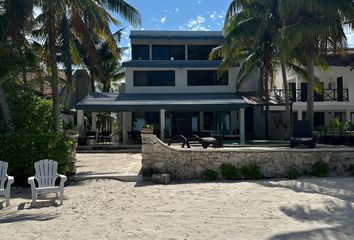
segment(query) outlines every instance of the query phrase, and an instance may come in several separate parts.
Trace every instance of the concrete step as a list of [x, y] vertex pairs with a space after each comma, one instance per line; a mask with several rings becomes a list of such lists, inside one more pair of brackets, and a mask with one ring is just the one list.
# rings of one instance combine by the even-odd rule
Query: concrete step
[[143, 181], [143, 177], [142, 175], [126, 174], [78, 174], [71, 177], [70, 180], [75, 181], [82, 181], [96, 179], [112, 179], [121, 181], [126, 182], [139, 182]]

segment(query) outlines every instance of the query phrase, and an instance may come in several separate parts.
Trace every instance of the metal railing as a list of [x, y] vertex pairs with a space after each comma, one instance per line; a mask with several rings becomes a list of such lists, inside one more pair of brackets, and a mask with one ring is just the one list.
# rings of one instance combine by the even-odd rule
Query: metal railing
[[[335, 101], [340, 102], [348, 102], [349, 100], [349, 90], [347, 89], [324, 89], [319, 93], [314, 92], [314, 101], [317, 102]], [[289, 97], [290, 101], [295, 102], [306, 102], [307, 100], [307, 90], [301, 89], [290, 89], [289, 92]], [[274, 89], [274, 94], [280, 97], [285, 97], [285, 90], [283, 89]]]

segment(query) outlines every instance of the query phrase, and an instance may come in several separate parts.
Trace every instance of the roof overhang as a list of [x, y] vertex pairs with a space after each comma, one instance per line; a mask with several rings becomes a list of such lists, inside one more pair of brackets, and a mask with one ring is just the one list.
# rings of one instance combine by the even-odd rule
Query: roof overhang
[[213, 39], [222, 40], [224, 39], [223, 34], [221, 31], [165, 31], [157, 30], [159, 31], [147, 30], [132, 30], [130, 36], [131, 39], [184, 39], [182, 40], [189, 39], [206, 39], [211, 40]]
[[207, 60], [130, 60], [132, 61], [124, 62], [122, 66], [125, 67], [143, 68], [147, 67], [152, 68], [150, 67], [157, 68], [218, 68], [222, 62], [221, 60], [215, 60], [211, 61]]
[[182, 93], [160, 94], [125, 94], [103, 93], [92, 93], [76, 104], [76, 109], [92, 112], [123, 112], [146, 111], [158, 111], [162, 109], [170, 111], [229, 111], [247, 107], [247, 105], [242, 98], [235, 94], [231, 93]]

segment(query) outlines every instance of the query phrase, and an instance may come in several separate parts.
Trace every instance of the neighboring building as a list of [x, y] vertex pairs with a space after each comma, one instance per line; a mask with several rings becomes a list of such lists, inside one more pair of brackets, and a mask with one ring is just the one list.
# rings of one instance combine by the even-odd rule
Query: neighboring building
[[[314, 112], [314, 125], [315, 131], [320, 126], [327, 125], [332, 119], [337, 118], [341, 119], [343, 121], [354, 121], [354, 73], [353, 69], [354, 63], [354, 52], [349, 50], [348, 54], [343, 57], [333, 54], [328, 57], [329, 68], [325, 70], [315, 68], [315, 76], [319, 79], [321, 89], [319, 93], [315, 93]], [[292, 103], [293, 117], [294, 120], [306, 119], [307, 97], [307, 81], [297, 74], [292, 71], [288, 71], [288, 84]], [[279, 71], [276, 76], [275, 87], [276, 85], [275, 93], [284, 96], [284, 90], [281, 72]], [[272, 107], [273, 113], [276, 113], [276, 110], [283, 111], [284, 107]], [[281, 139], [281, 130], [276, 136]], [[281, 117], [278, 114], [278, 122]]]
[[[257, 132], [264, 132], [262, 127], [255, 129], [261, 125], [254, 123], [255, 115], [259, 116], [259, 119], [264, 119], [260, 106], [256, 112], [248, 106], [242, 95], [236, 93], [236, 80], [239, 68], [237, 67], [232, 68], [222, 76], [218, 76], [217, 70], [221, 62], [220, 60], [207, 60], [211, 49], [219, 45], [223, 39], [222, 32], [207, 31], [131, 31], [132, 60], [123, 64], [126, 71], [126, 79], [124, 93], [116, 94], [93, 94], [77, 104], [77, 109], [95, 113], [100, 111], [117, 112], [122, 112], [122, 127], [123, 141], [128, 143], [128, 131], [139, 130], [144, 122], [154, 125], [157, 134], [162, 137], [166, 134], [171, 135], [210, 130], [215, 130], [234, 135], [239, 135], [242, 143], [246, 134], [253, 135]], [[255, 81], [247, 81], [241, 86], [240, 92], [255, 92], [259, 89]], [[259, 79], [256, 74], [249, 79]]]

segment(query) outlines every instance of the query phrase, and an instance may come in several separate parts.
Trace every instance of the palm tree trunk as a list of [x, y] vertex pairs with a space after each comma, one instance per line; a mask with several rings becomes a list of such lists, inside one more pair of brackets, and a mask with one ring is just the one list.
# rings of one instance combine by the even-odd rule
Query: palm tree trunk
[[268, 65], [265, 65], [264, 72], [264, 87], [266, 110], [266, 117], [265, 121], [266, 129], [266, 138], [268, 141], [269, 137], [270, 127], [269, 128], [270, 120], [270, 109], [269, 105], [270, 101], [269, 90], [269, 70]]
[[56, 35], [55, 16], [54, 7], [52, 2], [50, 2], [49, 11], [49, 19], [50, 23], [49, 24], [50, 26], [48, 34], [49, 34], [49, 42], [50, 64], [52, 73], [51, 82], [52, 94], [53, 102], [54, 122], [54, 130], [57, 134], [60, 130], [60, 108], [59, 93], [59, 89], [58, 72], [56, 54], [57, 54], [56, 43]]
[[311, 121], [311, 129], [313, 132], [313, 127], [314, 107], [314, 57], [315, 59], [314, 54], [310, 54], [308, 57], [306, 65], [306, 71], [308, 76], [307, 91], [307, 108], [306, 119]]
[[6, 130], [9, 132], [15, 132], [15, 128], [13, 123], [12, 121], [11, 114], [9, 108], [9, 106], [6, 99], [5, 92], [1, 84], [0, 85], [0, 104], [1, 110], [5, 125]]
[[289, 96], [289, 91], [287, 77], [286, 69], [286, 65], [284, 61], [281, 61], [281, 66], [283, 82], [285, 94], [285, 100], [286, 118], [285, 118], [287, 125], [286, 133], [287, 139], [290, 139], [291, 137], [292, 128], [291, 119], [290, 103]]

